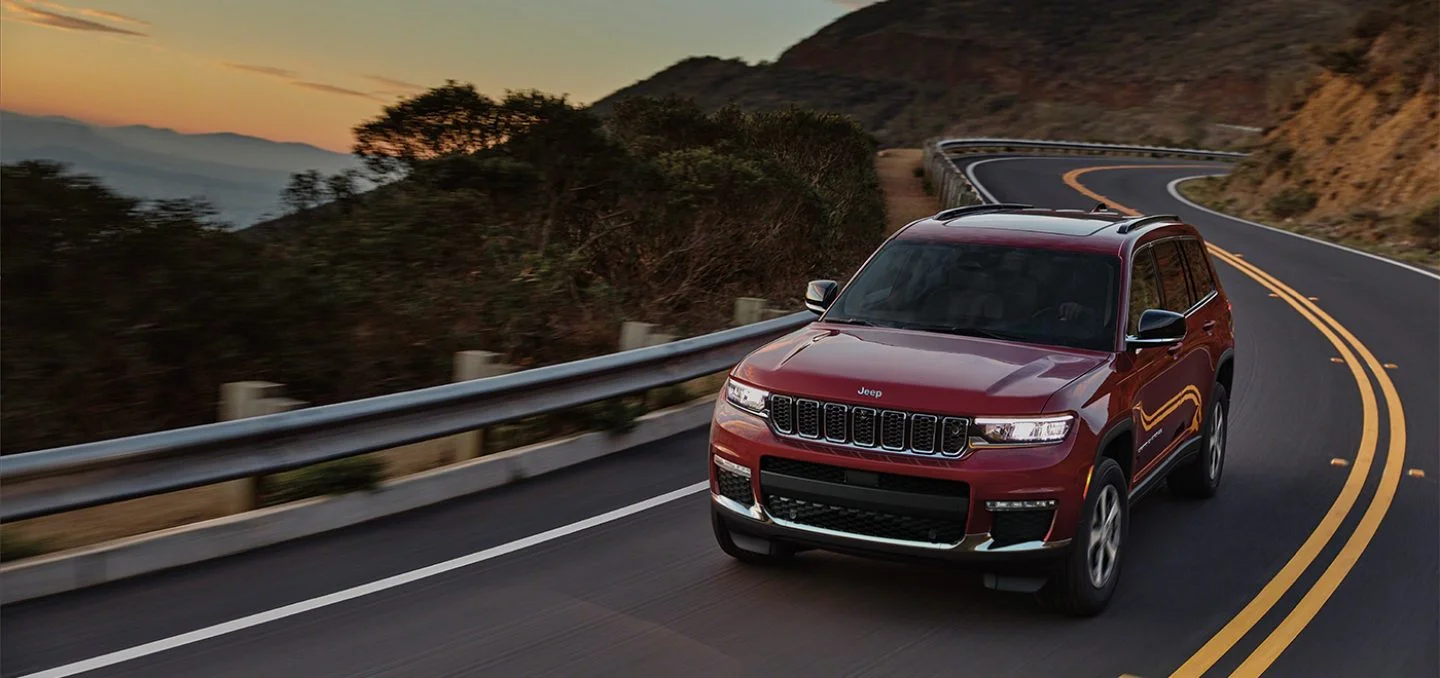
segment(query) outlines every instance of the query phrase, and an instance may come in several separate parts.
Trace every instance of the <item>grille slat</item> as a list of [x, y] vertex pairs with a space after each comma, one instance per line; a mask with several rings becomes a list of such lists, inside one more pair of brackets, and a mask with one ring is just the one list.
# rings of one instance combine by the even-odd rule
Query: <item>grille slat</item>
[[896, 411], [884, 411], [881, 416], [881, 441], [884, 448], [894, 450], [904, 450], [906, 441], [905, 430], [905, 413]]
[[968, 422], [963, 419], [952, 417], [947, 417], [942, 422], [940, 446], [942, 454], [951, 455], [959, 454], [964, 448], [968, 432]]
[[842, 404], [832, 403], [825, 403], [824, 408], [824, 415], [825, 435], [826, 439], [835, 442], [848, 442], [848, 407]]
[[776, 430], [781, 433], [788, 434], [794, 433], [795, 429], [794, 410], [794, 402], [792, 397], [781, 395], [771, 395], [769, 406], [769, 417]]
[[820, 405], [817, 401], [801, 399], [796, 401], [796, 429], [799, 435], [810, 438], [819, 438], [821, 434], [820, 412]]
[[914, 451], [924, 453], [935, 453], [935, 448], [936, 427], [938, 418], [932, 415], [924, 414], [913, 414], [911, 418], [911, 447]]
[[852, 442], [858, 445], [866, 447], [874, 447], [877, 411], [872, 408], [857, 407], [852, 410], [851, 422], [852, 432]]

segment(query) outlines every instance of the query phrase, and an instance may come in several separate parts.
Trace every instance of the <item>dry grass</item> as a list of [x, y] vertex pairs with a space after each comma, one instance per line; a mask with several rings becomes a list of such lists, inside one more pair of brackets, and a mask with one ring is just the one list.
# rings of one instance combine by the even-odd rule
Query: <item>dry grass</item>
[[914, 176], [914, 170], [922, 165], [923, 149], [887, 149], [877, 154], [876, 167], [885, 197], [887, 216], [886, 231], [887, 235], [916, 219], [934, 214], [939, 211], [939, 204], [936, 198], [925, 193], [922, 178]]

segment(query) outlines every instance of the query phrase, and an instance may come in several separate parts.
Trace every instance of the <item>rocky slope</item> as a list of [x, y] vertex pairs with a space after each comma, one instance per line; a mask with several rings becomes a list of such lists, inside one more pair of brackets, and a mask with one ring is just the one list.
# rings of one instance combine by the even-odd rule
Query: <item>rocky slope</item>
[[1348, 38], [1314, 50], [1316, 60], [1325, 68], [1303, 96], [1296, 97], [1281, 123], [1267, 133], [1262, 146], [1227, 179], [1199, 189], [1199, 194], [1225, 209], [1412, 258], [1432, 258], [1440, 239], [1440, 83], [1437, 73], [1440, 14], [1432, 1], [1401, 0], [1368, 11], [1356, 22]]
[[1236, 134], [1215, 124], [1265, 126], [1270, 120], [1270, 104], [1310, 77], [1306, 45], [1341, 37], [1363, 0], [1216, 0], [1206, 3], [1170, 3], [1141, 0], [1094, 0], [1081, 6], [1062, 0], [885, 0], [852, 12], [784, 52], [775, 63], [752, 66], [715, 59], [689, 59], [596, 103], [601, 112], [626, 95], [673, 95], [693, 97], [709, 108], [733, 102], [745, 107], [766, 108], [793, 104], [852, 114], [887, 144], [909, 144], [939, 133], [1099, 138], [1157, 142], [1228, 143]]

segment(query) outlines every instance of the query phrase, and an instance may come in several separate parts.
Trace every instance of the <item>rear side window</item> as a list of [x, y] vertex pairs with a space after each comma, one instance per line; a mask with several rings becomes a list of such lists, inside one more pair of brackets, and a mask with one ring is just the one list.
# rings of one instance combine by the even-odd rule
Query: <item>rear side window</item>
[[1138, 335], [1139, 319], [1144, 310], [1161, 308], [1161, 300], [1153, 256], [1152, 247], [1146, 246], [1139, 249], [1134, 256], [1130, 286], [1129, 307], [1129, 316], [1126, 331], [1128, 335]]
[[1195, 303], [1191, 296], [1182, 255], [1178, 241], [1157, 242], [1153, 247], [1160, 280], [1164, 309], [1178, 313], [1184, 313]]
[[1202, 299], [1216, 289], [1211, 274], [1208, 256], [1203, 246], [1199, 241], [1191, 239], [1182, 240], [1182, 246], [1189, 269], [1195, 300]]

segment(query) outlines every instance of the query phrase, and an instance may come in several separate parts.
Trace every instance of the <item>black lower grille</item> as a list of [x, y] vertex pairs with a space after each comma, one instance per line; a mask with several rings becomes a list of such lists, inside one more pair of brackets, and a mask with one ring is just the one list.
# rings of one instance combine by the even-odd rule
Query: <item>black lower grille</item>
[[[887, 473], [878, 473], [878, 489], [946, 496], [968, 496], [968, 486], [965, 482]], [[796, 460], [787, 458], [766, 456], [761, 459], [761, 469], [807, 479], [838, 483], [845, 483], [845, 467]]]
[[991, 535], [996, 545], [1002, 545], [1043, 540], [1050, 530], [1054, 512], [1053, 510], [1026, 510], [1022, 511], [1002, 511], [993, 513]]
[[778, 495], [767, 495], [765, 508], [776, 518], [803, 525], [853, 534], [909, 541], [942, 544], [956, 544], [963, 539], [965, 532], [964, 520], [949, 521], [932, 518], [911, 516], [811, 502]]
[[721, 467], [717, 466], [716, 473], [719, 492], [724, 497], [748, 507], [753, 503], [753, 493], [750, 479]]

